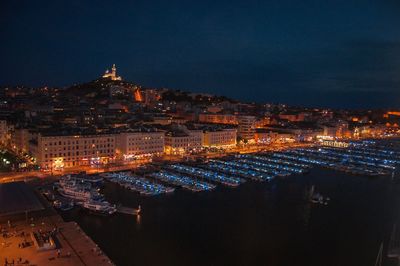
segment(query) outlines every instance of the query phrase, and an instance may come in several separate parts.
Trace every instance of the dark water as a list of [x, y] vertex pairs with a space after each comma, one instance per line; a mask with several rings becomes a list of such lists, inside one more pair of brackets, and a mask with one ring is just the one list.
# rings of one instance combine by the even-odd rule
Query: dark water
[[[132, 216], [120, 214], [110, 217], [100, 217], [87, 214], [81, 210], [74, 210], [63, 215], [66, 220], [75, 220], [117, 265], [262, 265], [279, 266], [283, 265], [316, 266], [374, 266], [380, 243], [385, 240], [387, 244], [394, 223], [398, 222], [400, 195], [400, 185], [393, 184], [389, 178], [372, 179], [321, 169], [313, 169], [309, 174], [293, 176], [268, 183], [248, 182], [235, 189], [220, 186], [214, 192], [194, 193], [178, 189], [172, 195], [153, 197], [141, 197], [114, 184], [107, 184], [104, 190], [107, 198], [113, 202], [120, 202], [126, 206], [136, 207], [141, 204], [143, 211], [140, 219]], [[331, 198], [329, 206], [319, 206], [311, 205], [305, 199], [305, 192], [313, 183], [317, 191]]]

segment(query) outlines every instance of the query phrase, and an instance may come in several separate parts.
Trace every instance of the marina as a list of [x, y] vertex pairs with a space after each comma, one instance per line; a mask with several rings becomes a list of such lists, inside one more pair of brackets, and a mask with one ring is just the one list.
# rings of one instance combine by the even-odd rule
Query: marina
[[55, 208], [64, 211], [71, 210], [75, 206], [79, 206], [94, 214], [107, 215], [113, 215], [117, 210], [116, 206], [106, 201], [103, 195], [99, 193], [99, 186], [103, 184], [103, 180], [97, 176], [85, 176], [82, 172], [78, 178], [76, 175], [68, 175], [61, 178], [54, 184], [54, 188], [57, 194], [50, 192], [49, 190], [45, 191], [44, 196], [52, 203]]
[[[378, 219], [370, 219], [368, 225], [359, 226], [359, 220], [371, 216], [370, 205], [360, 208], [368, 197], [375, 198], [376, 188], [383, 195], [396, 175], [400, 150], [395, 147], [372, 142], [355, 142], [344, 148], [327, 147], [316, 145], [304, 148], [295, 148], [278, 151], [240, 154], [197, 162], [159, 163], [141, 167], [140, 171], [128, 171], [112, 172], [95, 175], [65, 175], [54, 185], [56, 191], [44, 191], [45, 196], [49, 199], [67, 221], [76, 221], [105, 251], [115, 263], [125, 265], [135, 263], [154, 265], [183, 265], [187, 264], [202, 265], [211, 262], [218, 264], [242, 265], [238, 256], [222, 261], [214, 260], [218, 255], [201, 249], [213, 239], [212, 250], [221, 250], [225, 253], [233, 251], [246, 257], [246, 264], [258, 261], [262, 258], [268, 265], [281, 265], [274, 262], [283, 258], [278, 256], [281, 245], [274, 249], [276, 243], [293, 243], [292, 235], [296, 235], [295, 246], [302, 246], [300, 255], [292, 259], [287, 259], [285, 265], [319, 266], [322, 258], [327, 256], [317, 243], [322, 243], [326, 247], [344, 252], [342, 258], [354, 256], [343, 251], [343, 241], [349, 250], [371, 227], [381, 223]], [[349, 260], [344, 265], [366, 265], [375, 259], [374, 253], [386, 236], [365, 240], [369, 247], [361, 245], [352, 253], [365, 254], [366, 250], [372, 255]], [[232, 230], [240, 231], [245, 229], [258, 244], [250, 244], [248, 249], [243, 250], [241, 237], [220, 243], [215, 240], [218, 233], [230, 234]], [[189, 252], [177, 244], [171, 244], [172, 239], [167, 230], [171, 230], [172, 236], [197, 247], [200, 253], [194, 252], [186, 261], [182, 259], [182, 252]], [[108, 245], [109, 239], [116, 236], [129, 238], [124, 245], [129, 245], [132, 254], [122, 256], [119, 244]], [[169, 243], [171, 250], [146, 244], [149, 234], [159, 242]], [[396, 220], [396, 215], [384, 207], [381, 214]], [[151, 248], [160, 255], [160, 260], [151, 257], [145, 248]], [[93, 222], [105, 229], [100, 236], [92, 227]], [[305, 254], [316, 251], [320, 253], [311, 260]], [[360, 234], [348, 231], [356, 225], [360, 227]], [[303, 232], [312, 229], [312, 241]], [[315, 225], [322, 223], [330, 232], [324, 231]], [[259, 245], [270, 247], [267, 255]], [[338, 218], [347, 207], [346, 218]], [[377, 204], [373, 216], [382, 205]], [[204, 224], [213, 224], [205, 230]], [[108, 220], [101, 217], [113, 215]], [[328, 244], [325, 239], [334, 239]], [[375, 200], [383, 201], [381, 196]], [[356, 187], [358, 192], [353, 194]]]
[[131, 174], [128, 172], [115, 172], [111, 173], [107, 173], [101, 174], [104, 178], [112, 182], [115, 182], [124, 187], [130, 190], [141, 193], [140, 195], [148, 196], [152, 196], [161, 194], [170, 193], [174, 192], [174, 188], [164, 186], [160, 184], [150, 181], [149, 179]]
[[[117, 201], [126, 206], [142, 206], [143, 210], [140, 220], [133, 219], [131, 215], [118, 214], [108, 219], [73, 210], [61, 213], [65, 219], [75, 221], [93, 238], [116, 265], [209, 265], [258, 265], [259, 260], [270, 266], [286, 265], [317, 266], [323, 265], [327, 256], [331, 258], [329, 265], [353, 266], [358, 265], [373, 265], [381, 242], [390, 235], [393, 225], [392, 220], [400, 218], [395, 210], [400, 209], [399, 187], [392, 184], [389, 178], [369, 178], [331, 169], [315, 166], [305, 175], [293, 175], [288, 178], [273, 178], [266, 182], [254, 182], [249, 179], [244, 183], [234, 189], [224, 185], [208, 193], [194, 193], [187, 189], [177, 189], [171, 195], [158, 197], [147, 197], [127, 190], [115, 183], [107, 182], [103, 191], [106, 198], [113, 202]], [[380, 228], [375, 234], [368, 235], [372, 228]], [[315, 187], [312, 199], [310, 190], [311, 186]], [[323, 203], [326, 197], [330, 198], [327, 206]], [[122, 243], [112, 241], [112, 239], [124, 239]], [[223, 258], [218, 254], [232, 254]], [[243, 232], [235, 236], [232, 232]], [[320, 194], [324, 199], [320, 204]], [[250, 236], [252, 241], [245, 242]], [[221, 235], [229, 236], [221, 239]]]
[[213, 171], [207, 170], [200, 168], [184, 165], [173, 164], [165, 168], [178, 172], [176, 173], [186, 174], [200, 178], [223, 184], [227, 186], [236, 187], [242, 183], [245, 182], [243, 179], [237, 177], [229, 176]]
[[181, 187], [187, 189], [188, 189], [194, 192], [206, 191], [215, 189], [216, 185], [211, 184], [206, 182], [197, 180], [186, 175], [177, 174], [173, 172], [169, 171], [161, 170], [163, 171], [156, 172], [148, 176], [157, 179], [166, 183]]
[[[178, 187], [195, 192], [214, 190], [218, 185], [236, 188], [248, 181], [257, 181], [261, 182], [270, 181], [277, 178], [290, 178], [291, 176], [308, 174], [315, 167], [321, 167], [351, 174], [373, 177], [386, 176], [395, 177], [396, 169], [400, 161], [400, 150], [395, 146], [391, 146], [379, 141], [350, 142], [347, 148], [342, 148], [317, 146], [305, 148], [297, 148], [273, 152], [262, 152], [254, 154], [240, 154], [218, 159], [211, 159], [204, 162], [195, 164], [187, 162], [171, 164], [163, 164], [149, 168], [154, 170], [135, 173], [129, 171], [104, 173], [99, 175], [88, 175], [81, 173], [74, 175], [67, 175], [61, 178], [55, 185], [57, 194], [46, 192], [45, 196], [53, 203], [54, 207], [63, 211], [67, 211], [77, 206], [81, 207], [97, 214], [108, 215], [118, 212], [131, 214], [136, 213], [136, 209], [121, 211], [121, 206], [118, 207], [108, 202], [100, 192], [100, 187], [104, 186], [104, 180], [114, 183], [129, 191], [137, 193], [141, 196], [153, 196], [173, 193]], [[314, 203], [327, 203], [324, 197], [317, 193], [311, 197]]]
[[209, 169], [233, 175], [236, 175], [256, 181], [267, 181], [273, 178], [273, 176], [265, 173], [264, 172], [260, 172], [240, 166], [240, 164], [219, 160], [209, 160], [211, 161], [207, 164], [202, 166]]
[[[183, 240], [185, 236], [178, 232], [187, 227], [177, 217], [188, 217], [191, 231], [198, 231], [205, 235], [207, 239], [213, 239], [217, 231], [207, 231], [193, 224], [212, 224], [228, 217], [236, 230], [248, 226], [255, 227], [251, 233], [258, 242], [271, 247], [278, 241], [290, 241], [285, 232], [292, 229], [291, 234], [299, 235], [297, 245], [306, 245], [302, 250], [302, 255], [315, 249], [324, 255], [324, 251], [312, 243], [300, 232], [317, 221], [315, 215], [324, 215], [325, 219], [335, 220], [336, 214], [342, 213], [342, 209], [350, 204], [353, 216], [346, 215], [346, 220], [329, 224], [330, 236], [323, 239], [334, 239], [338, 242], [345, 241], [353, 244], [357, 235], [347, 232], [352, 238], [345, 236], [338, 237], [337, 226], [342, 230], [347, 230], [348, 223], [358, 223], [362, 216], [370, 215], [367, 207], [355, 212], [355, 204], [363, 204], [360, 200], [370, 196], [377, 186], [387, 186], [396, 176], [396, 170], [400, 161], [396, 159], [400, 152], [395, 147], [385, 146], [379, 142], [355, 143], [345, 148], [324, 147], [317, 145], [305, 148], [296, 148], [279, 151], [237, 155], [213, 159], [198, 163], [184, 162], [169, 164], [156, 164], [142, 167], [140, 172], [111, 172], [88, 178], [65, 176], [56, 184], [58, 191], [61, 187], [59, 207], [65, 219], [76, 221], [96, 239], [116, 263], [128, 264], [138, 260], [144, 263], [149, 261], [135, 251], [135, 257], [120, 258], [117, 250], [111, 247], [104, 241], [111, 236], [106, 233], [100, 237], [90, 227], [90, 220], [95, 219], [92, 213], [108, 216], [115, 213], [115, 219], [96, 221], [116, 227], [121, 222], [129, 229], [132, 223], [136, 229], [130, 229], [131, 240], [127, 244], [137, 248], [136, 238], [141, 232], [143, 223], [150, 227], [149, 220], [161, 220], [166, 222], [173, 221], [169, 226]], [[274, 265], [274, 255], [270, 252], [266, 258], [262, 251], [252, 244], [252, 249], [246, 251], [247, 262], [251, 261], [250, 256], [256, 256]], [[184, 265], [185, 261], [180, 258], [179, 263], [174, 258], [181, 253], [170, 249], [170, 255], [163, 254], [163, 265]], [[264, 222], [267, 228], [279, 223], [278, 233], [272, 233], [260, 225], [254, 225], [246, 219], [259, 219], [260, 215], [265, 218]], [[296, 265], [321, 265], [301, 256], [294, 260], [288, 260], [290, 264], [301, 262]], [[228, 249], [241, 253], [240, 249], [225, 241], [222, 245], [214, 244], [213, 249], [220, 250]], [[201, 265], [212, 260], [210, 252], [202, 262], [199, 253], [185, 262], [192, 263], [195, 259]], [[89, 211], [77, 214], [76, 208], [71, 208], [71, 203]], [[374, 238], [370, 240], [369, 246], [379, 245], [382, 241]], [[352, 195], [355, 186], [359, 189], [360, 184], [364, 188], [356, 195]], [[372, 250], [371, 255], [363, 258], [363, 263], [373, 261]], [[358, 265], [359, 260], [355, 259], [344, 265]], [[159, 241], [171, 241], [166, 235], [161, 235]], [[152, 258], [150, 265], [157, 265], [162, 262]], [[324, 244], [332, 249], [342, 248], [329, 243]], [[229, 265], [242, 265], [232, 258]], [[227, 224], [218, 224], [218, 233]], [[359, 247], [359, 252], [364, 254], [367, 247]], [[205, 240], [200, 237], [199, 245], [205, 245]], [[338, 183], [343, 182], [347, 186], [337, 188]], [[318, 228], [312, 236], [318, 240]], [[277, 212], [278, 209], [287, 209], [284, 214]], [[256, 203], [257, 209], [246, 209]], [[236, 223], [233, 217], [248, 217], [240, 218]], [[95, 182], [88, 182], [84, 179], [98, 180]], [[378, 224], [379, 220], [371, 220], [373, 224]], [[158, 230], [155, 226], [145, 230]], [[80, 215], [84, 215], [85, 220], [79, 219]], [[188, 193], [210, 191], [210, 193]], [[396, 219], [394, 213], [387, 214]], [[143, 214], [141, 205], [147, 211]], [[137, 216], [135, 220], [129, 217], [133, 215]], [[238, 246], [240, 242], [231, 240]], [[161, 225], [162, 231], [168, 230]], [[347, 194], [341, 194], [344, 188]], [[231, 203], [225, 206], [227, 199]], [[126, 234], [117, 230], [118, 234]], [[137, 208], [124, 206], [139, 206]], [[217, 220], [211, 218], [220, 216]], [[113, 205], [109, 201], [118, 203]]]

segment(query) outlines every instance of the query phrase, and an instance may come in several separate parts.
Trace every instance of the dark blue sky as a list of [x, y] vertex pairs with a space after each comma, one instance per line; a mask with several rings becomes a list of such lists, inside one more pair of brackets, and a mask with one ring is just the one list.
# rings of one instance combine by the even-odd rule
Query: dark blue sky
[[396, 0], [363, 0], [323, 1], [319, 0], [229, 1], [118, 1], [1, 1], [0, 6], [0, 74], [0, 84], [50, 85], [63, 86], [94, 79], [113, 63], [117, 64], [119, 72], [125, 79], [150, 87], [166, 87], [213, 93], [251, 101], [282, 102], [291, 104], [342, 107], [400, 107], [400, 2]]

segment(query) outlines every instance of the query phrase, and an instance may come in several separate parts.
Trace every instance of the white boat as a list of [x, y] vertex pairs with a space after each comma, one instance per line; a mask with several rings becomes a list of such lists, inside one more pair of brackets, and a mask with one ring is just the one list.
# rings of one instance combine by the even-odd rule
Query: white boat
[[80, 181], [73, 177], [68, 175], [61, 178], [57, 184], [57, 189], [58, 193], [64, 197], [71, 199], [78, 202], [87, 201], [92, 199], [95, 200], [99, 200], [103, 199], [102, 195], [98, 193], [95, 189], [93, 189], [91, 184], [86, 182]]
[[109, 215], [114, 214], [117, 210], [116, 206], [109, 203], [110, 202], [104, 201], [98, 201], [91, 200], [84, 202], [82, 206], [86, 209], [95, 213], [103, 215]]
[[88, 189], [79, 185], [72, 186], [66, 185], [68, 186], [60, 186], [58, 189], [59, 194], [63, 196], [64, 197], [78, 201], [87, 201], [91, 199], [95, 199], [98, 200], [103, 198], [97, 191]]
[[58, 185], [61, 187], [74, 187], [78, 186], [82, 188], [89, 189], [92, 187], [90, 183], [82, 182], [78, 182], [78, 180], [68, 175], [68, 176], [63, 177], [59, 179]]

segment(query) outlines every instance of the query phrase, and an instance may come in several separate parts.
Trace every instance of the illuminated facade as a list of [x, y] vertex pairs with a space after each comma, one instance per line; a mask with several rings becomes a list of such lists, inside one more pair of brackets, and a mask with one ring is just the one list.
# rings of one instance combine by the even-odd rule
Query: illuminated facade
[[54, 136], [43, 136], [39, 134], [35, 142], [30, 144], [30, 150], [32, 154], [36, 159], [39, 166], [43, 169], [52, 169], [56, 170], [65, 168], [81, 166], [92, 166], [103, 165], [115, 161], [116, 136], [114, 134], [94, 135], [76, 135]]
[[271, 122], [271, 121], [270, 117], [262, 117], [260, 118], [259, 118], [255, 121], [254, 126], [256, 128], [261, 128], [265, 126], [270, 124]]
[[325, 136], [340, 138], [342, 138], [346, 137], [350, 134], [347, 122], [339, 122], [334, 124], [328, 125], [322, 125], [323, 133], [322, 135]]
[[152, 132], [128, 132], [122, 133], [117, 136], [117, 149], [119, 157], [121, 157], [125, 160], [135, 159], [148, 157], [155, 156], [161, 156], [164, 152], [164, 132], [156, 131]]
[[114, 63], [111, 70], [111, 72], [107, 69], [103, 76], [101, 77], [106, 78], [113, 80], [121, 80], [123, 79], [119, 76], [117, 76], [116, 67]]
[[238, 120], [236, 116], [237, 115], [227, 114], [217, 114], [207, 113], [205, 114], [199, 114], [199, 122], [205, 123], [209, 123], [226, 124], [236, 125], [238, 124]]
[[203, 130], [189, 130], [185, 132], [168, 132], [165, 136], [165, 153], [172, 155], [178, 155], [178, 154], [182, 155], [186, 153], [199, 151], [202, 149], [203, 139]]
[[349, 143], [345, 142], [338, 141], [332, 140], [321, 140], [321, 145], [323, 146], [334, 147], [345, 148], [349, 147]]
[[268, 144], [276, 142], [278, 139], [278, 133], [263, 129], [264, 128], [260, 128], [258, 129], [257, 129], [254, 136], [255, 136], [255, 142], [262, 145], [264, 144]]
[[222, 130], [209, 131], [205, 131], [204, 133], [203, 146], [208, 147], [231, 147], [236, 145], [237, 141], [237, 130], [235, 129], [220, 129]]
[[253, 116], [239, 116], [237, 117], [238, 121], [238, 136], [246, 140], [254, 141], [255, 128], [255, 124], [256, 118]]

